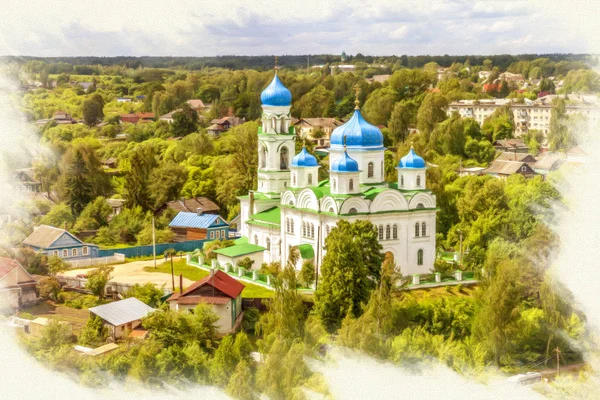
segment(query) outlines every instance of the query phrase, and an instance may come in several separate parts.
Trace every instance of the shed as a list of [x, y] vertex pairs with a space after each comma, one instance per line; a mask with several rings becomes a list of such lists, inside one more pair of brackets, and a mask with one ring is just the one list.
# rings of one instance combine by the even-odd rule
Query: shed
[[236, 244], [232, 246], [214, 250], [212, 251], [217, 254], [217, 260], [219, 264], [224, 265], [228, 263], [232, 265], [237, 265], [237, 262], [242, 259], [247, 257], [254, 261], [253, 266], [260, 267], [264, 259], [263, 255], [266, 248], [261, 246], [249, 243], [242, 243], [240, 244]]
[[36, 281], [20, 264], [17, 260], [9, 258], [0, 257], [0, 306], [4, 308], [15, 309], [33, 302], [37, 300], [36, 285]]
[[141, 320], [149, 314], [156, 310], [136, 298], [132, 297], [126, 299], [110, 303], [88, 309], [91, 315], [95, 315], [102, 319], [105, 326], [109, 329], [109, 333], [113, 340], [121, 339], [124, 336], [126, 331], [131, 331], [141, 325]]

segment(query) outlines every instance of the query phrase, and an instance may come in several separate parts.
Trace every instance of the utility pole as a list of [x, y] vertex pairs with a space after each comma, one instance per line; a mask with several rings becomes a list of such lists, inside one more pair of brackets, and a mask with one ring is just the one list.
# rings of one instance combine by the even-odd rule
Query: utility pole
[[153, 213], [152, 220], [152, 232], [153, 252], [154, 266], [155, 270], [157, 268], [156, 259], [156, 247], [155, 228], [155, 218]]
[[459, 250], [459, 269], [463, 270], [462, 269], [462, 256], [463, 252], [462, 243], [463, 236], [462, 235], [462, 231], [460, 230], [458, 230], [460, 243]]
[[556, 354], [556, 358], [557, 372], [557, 376], [561, 375], [560, 374], [560, 354], [561, 352], [558, 346], [557, 346], [555, 350]]
[[172, 288], [173, 292], [175, 292], [174, 279], [174, 275], [173, 258], [173, 251], [171, 251], [170, 254], [171, 267], [172, 277]]

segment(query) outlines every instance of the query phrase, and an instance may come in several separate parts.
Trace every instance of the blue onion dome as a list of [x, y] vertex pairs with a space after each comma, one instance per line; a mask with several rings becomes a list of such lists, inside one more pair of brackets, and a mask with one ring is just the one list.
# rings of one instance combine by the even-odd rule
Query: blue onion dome
[[291, 93], [283, 84], [276, 74], [268, 86], [262, 91], [261, 96], [261, 101], [262, 105], [269, 106], [290, 106], [292, 101], [292, 97]]
[[359, 172], [359, 168], [358, 163], [354, 159], [350, 158], [346, 151], [344, 151], [343, 157], [334, 161], [331, 167], [331, 172]]
[[297, 154], [293, 159], [291, 165], [295, 167], [313, 167], [318, 166], [317, 159], [307, 151], [305, 147], [303, 147], [300, 153]]
[[379, 128], [369, 123], [363, 118], [359, 109], [355, 109], [353, 116], [349, 121], [335, 129], [332, 133], [330, 139], [331, 147], [340, 147], [344, 145], [344, 137], [346, 141], [345, 146], [352, 148], [360, 147], [379, 148], [383, 147], [383, 136]]
[[423, 158], [416, 154], [412, 145], [409, 153], [401, 159], [398, 165], [399, 168], [425, 168], [426, 164]]

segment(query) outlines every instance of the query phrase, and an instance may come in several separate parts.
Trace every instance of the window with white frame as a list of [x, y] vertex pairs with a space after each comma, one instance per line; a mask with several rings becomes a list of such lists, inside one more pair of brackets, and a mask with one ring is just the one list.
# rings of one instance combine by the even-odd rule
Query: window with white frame
[[368, 165], [368, 178], [373, 178], [374, 174], [374, 164], [373, 162], [369, 162]]
[[419, 222], [416, 222], [415, 225], [415, 237], [419, 237], [420, 235], [420, 226]]
[[393, 234], [393, 239], [397, 239], [398, 237], [398, 228], [397, 224], [394, 224], [393, 227], [393, 232], [392, 230]]
[[68, 250], [66, 249], [65, 248], [62, 252], [62, 257], [64, 258], [68, 257]]
[[422, 264], [423, 266], [423, 259], [424, 253], [422, 249], [419, 249], [417, 253], [417, 265], [421, 266]]
[[210, 231], [210, 239], [214, 239], [214, 231]]
[[84, 246], [82, 249], [82, 254], [85, 256], [89, 255], [89, 250], [88, 246]]
[[383, 240], [384, 236], [384, 230], [383, 225], [379, 225], [378, 230], [378, 238], [379, 240]]
[[77, 257], [78, 253], [77, 248], [73, 248], [71, 252], [72, 257]]
[[386, 225], [386, 240], [389, 240], [391, 236], [391, 227], [388, 223], [388, 225]]
[[421, 236], [423, 236], [423, 237], [427, 236], [426, 225], [426, 223], [424, 222], [422, 222]]
[[53, 256], [55, 257], [59, 257], [59, 252], [58, 250], [54, 250], [53, 252]]

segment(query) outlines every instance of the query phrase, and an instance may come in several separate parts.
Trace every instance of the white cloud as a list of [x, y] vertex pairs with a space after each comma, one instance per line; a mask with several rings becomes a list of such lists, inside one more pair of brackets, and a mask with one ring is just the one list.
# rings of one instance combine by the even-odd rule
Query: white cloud
[[406, 37], [409, 31], [408, 26], [405, 25], [389, 33], [388, 38], [393, 39], [402, 39]]

